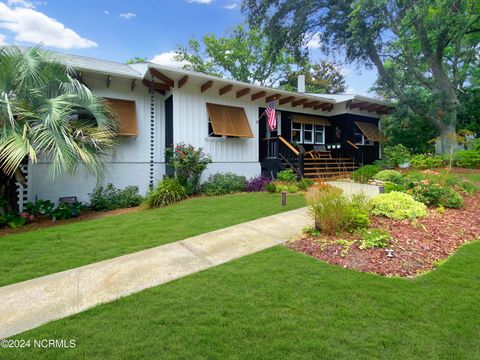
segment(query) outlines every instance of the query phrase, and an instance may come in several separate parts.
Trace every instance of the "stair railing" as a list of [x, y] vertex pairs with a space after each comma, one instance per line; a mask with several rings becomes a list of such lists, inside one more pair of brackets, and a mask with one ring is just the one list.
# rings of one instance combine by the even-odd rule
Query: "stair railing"
[[279, 159], [285, 161], [296, 173], [298, 178], [301, 179], [304, 174], [304, 154], [298, 150], [291, 144], [281, 136], [278, 136], [278, 155]]

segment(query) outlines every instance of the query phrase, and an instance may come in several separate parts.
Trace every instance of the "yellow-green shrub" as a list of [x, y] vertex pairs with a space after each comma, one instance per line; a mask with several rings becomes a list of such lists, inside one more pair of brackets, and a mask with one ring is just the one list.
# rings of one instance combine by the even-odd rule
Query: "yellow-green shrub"
[[367, 207], [372, 215], [383, 216], [398, 220], [424, 217], [427, 215], [426, 206], [422, 203], [417, 201], [410, 195], [400, 192], [394, 191], [386, 194], [381, 194], [372, 199], [368, 202]]

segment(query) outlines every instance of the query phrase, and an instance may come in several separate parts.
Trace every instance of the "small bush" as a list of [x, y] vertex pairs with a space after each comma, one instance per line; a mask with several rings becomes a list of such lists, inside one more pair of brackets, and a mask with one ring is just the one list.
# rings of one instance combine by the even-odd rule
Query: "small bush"
[[29, 215], [38, 216], [51, 216], [52, 210], [53, 212], [54, 205], [51, 201], [47, 200], [38, 200], [35, 202], [29, 202], [25, 204], [24, 209]]
[[278, 181], [289, 182], [296, 182], [297, 180], [297, 176], [292, 169], [286, 169], [288, 170], [284, 170], [277, 173], [277, 179]]
[[202, 185], [203, 193], [210, 196], [228, 194], [232, 193], [245, 191], [247, 183], [246, 177], [228, 172], [230, 173], [217, 173], [209, 176], [208, 180]]
[[390, 165], [394, 167], [398, 166], [398, 165], [409, 161], [411, 157], [411, 152], [404, 146], [400, 144], [393, 146], [388, 146], [384, 148], [383, 153], [385, 155], [386, 159]]
[[310, 211], [311, 215], [314, 219], [316, 228], [320, 231], [328, 235], [332, 235], [342, 231], [351, 231], [369, 225], [368, 213], [365, 209], [366, 200], [364, 196], [358, 196], [349, 198], [335, 191], [322, 191], [315, 199], [310, 207]]
[[480, 151], [470, 150], [466, 150], [462, 151], [459, 151], [454, 154], [454, 158], [453, 159], [456, 166], [464, 168], [469, 168], [473, 169], [480, 168]]
[[101, 186], [94, 189], [92, 193], [89, 194], [90, 198], [90, 206], [93, 210], [100, 211], [106, 211], [121, 208], [125, 208], [137, 206], [142, 202], [142, 196], [140, 196], [138, 192], [139, 190], [137, 186], [129, 186], [122, 190], [116, 188], [113, 184], [109, 183], [105, 187]]
[[384, 189], [384, 193], [388, 193], [393, 191], [397, 191], [400, 192], [405, 191], [405, 188], [401, 185], [389, 181], [385, 181], [383, 185]]
[[56, 209], [52, 211], [51, 215], [52, 219], [57, 220], [74, 218], [80, 214], [84, 208], [84, 204], [83, 206], [80, 202], [79, 202], [72, 204], [68, 204], [62, 203], [58, 205]]
[[378, 166], [374, 165], [366, 165], [361, 167], [353, 172], [352, 172], [351, 176], [354, 181], [362, 183], [366, 183], [374, 177], [381, 170]]
[[0, 227], [7, 226], [11, 227], [12, 228], [18, 228], [24, 225], [27, 221], [28, 220], [24, 217], [20, 216], [15, 213], [11, 211], [9, 211], [0, 215]]
[[167, 178], [162, 181], [152, 190], [148, 193], [143, 203], [149, 208], [156, 207], [162, 207], [167, 206], [173, 203], [178, 202], [188, 197], [185, 188], [176, 179]]
[[357, 232], [361, 238], [359, 248], [361, 249], [382, 248], [386, 246], [391, 239], [390, 233], [386, 230], [373, 228], [374, 229], [361, 229]]
[[272, 182], [271, 182], [267, 184], [265, 188], [266, 188], [266, 190], [270, 193], [275, 193], [276, 191], [276, 185]]
[[249, 192], [256, 192], [265, 191], [267, 184], [271, 183], [271, 178], [263, 176], [259, 176], [252, 178], [247, 182], [246, 187], [246, 191]]
[[410, 161], [412, 168], [421, 170], [426, 169], [438, 168], [447, 165], [447, 162], [445, 158], [439, 155], [418, 154], [413, 156]]
[[288, 193], [295, 193], [299, 191], [299, 188], [297, 184], [295, 183], [277, 183], [275, 184], [276, 188], [276, 192], [280, 193], [284, 191], [285, 191]]
[[304, 178], [298, 182], [298, 187], [301, 191], [305, 191], [309, 189], [314, 183], [314, 182], [312, 179]]
[[437, 183], [432, 182], [428, 180], [424, 180], [423, 182], [419, 183], [408, 191], [413, 195], [414, 199], [427, 205], [434, 206], [442, 206], [452, 208], [458, 208], [463, 206], [463, 200], [461, 196], [454, 190], [452, 188], [443, 186]]
[[376, 180], [384, 181], [388, 181], [393, 183], [398, 184], [402, 183], [403, 179], [403, 175], [399, 172], [395, 170], [383, 170], [375, 174], [373, 178]]
[[410, 195], [400, 192], [394, 191], [386, 194], [381, 194], [370, 200], [367, 205], [369, 210], [372, 215], [383, 216], [394, 219], [399, 220], [417, 218], [423, 217], [427, 215], [426, 206], [422, 203], [417, 201]]
[[465, 179], [466, 180], [461, 181], [456, 184], [456, 188], [457, 188], [464, 193], [470, 196], [474, 194], [475, 192], [480, 191], [480, 186], [477, 185]]

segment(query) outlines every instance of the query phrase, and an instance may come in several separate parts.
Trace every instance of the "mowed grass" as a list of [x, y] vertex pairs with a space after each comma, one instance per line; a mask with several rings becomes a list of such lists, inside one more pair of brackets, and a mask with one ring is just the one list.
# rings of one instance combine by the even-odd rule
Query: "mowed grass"
[[0, 350], [0, 359], [145, 359], [149, 358], [168, 359], [385, 359], [480, 359], [480, 312], [480, 241], [463, 246], [448, 262], [435, 271], [415, 279], [387, 278], [332, 266], [283, 247], [276, 247], [139, 293], [18, 335], [14, 339], [74, 339], [77, 347], [71, 349], [16, 349]]
[[251, 193], [222, 196], [193, 198], [168, 207], [109, 217], [0, 237], [0, 286], [6, 285], [107, 259], [172, 242], [258, 218], [301, 207], [306, 205], [303, 195], [289, 195], [287, 206], [281, 207], [281, 195], [265, 193]]

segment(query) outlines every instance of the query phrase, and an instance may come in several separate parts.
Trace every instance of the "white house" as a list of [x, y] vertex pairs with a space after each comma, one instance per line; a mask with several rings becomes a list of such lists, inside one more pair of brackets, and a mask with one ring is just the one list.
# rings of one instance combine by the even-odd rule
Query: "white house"
[[[129, 65], [72, 55], [62, 55], [64, 61], [77, 68], [84, 83], [99, 95], [109, 99], [118, 119], [118, 149], [105, 160], [108, 165], [104, 177], [100, 180], [81, 170], [73, 177], [65, 175], [52, 180], [49, 174], [49, 161], [26, 165], [27, 184], [21, 190], [20, 202], [46, 199], [57, 202], [60, 197], [75, 196], [81, 201], [88, 201], [88, 195], [97, 185], [111, 183], [120, 188], [130, 185], [137, 185], [143, 194], [168, 173], [164, 153], [165, 147], [180, 143], [203, 147], [205, 152], [211, 155], [213, 161], [203, 176], [218, 172], [235, 172], [249, 178], [290, 166], [305, 176], [328, 175], [333, 167], [345, 169], [373, 161], [379, 157], [379, 142], [383, 138], [378, 129], [378, 118], [392, 109], [392, 104], [366, 97], [351, 95], [324, 95], [289, 92], [206, 75], [199, 73], [147, 63]], [[263, 113], [267, 103], [274, 101], [277, 112], [278, 131], [268, 131]], [[313, 148], [328, 153], [331, 159], [324, 164], [317, 164], [320, 160], [310, 162]]]

